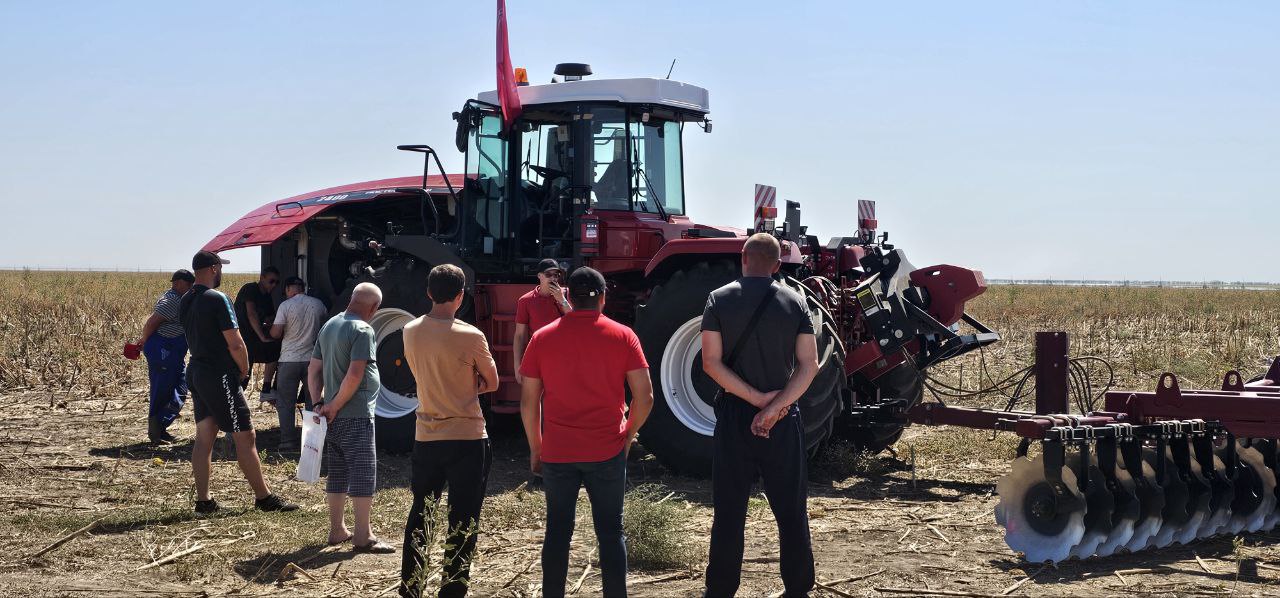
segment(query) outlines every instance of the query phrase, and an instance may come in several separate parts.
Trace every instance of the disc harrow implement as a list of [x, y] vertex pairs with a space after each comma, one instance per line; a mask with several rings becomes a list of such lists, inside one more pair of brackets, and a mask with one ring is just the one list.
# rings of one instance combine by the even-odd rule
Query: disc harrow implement
[[1103, 409], [1071, 414], [1068, 405], [1066, 333], [1038, 333], [1036, 347], [1036, 411], [994, 410], [925, 403], [912, 408], [907, 415], [914, 424], [951, 425], [1017, 433], [1023, 439], [1009, 473], [998, 480], [995, 519], [1004, 529], [1007, 544], [1031, 562], [1054, 562], [1163, 548], [1224, 535], [1269, 531], [1280, 523], [1277, 481], [1280, 476], [1280, 385], [1280, 357], [1276, 358], [1267, 374], [1245, 384], [1237, 372], [1227, 372], [1219, 390], [1182, 390], [1174, 374], [1162, 374], [1154, 392], [1106, 391]]

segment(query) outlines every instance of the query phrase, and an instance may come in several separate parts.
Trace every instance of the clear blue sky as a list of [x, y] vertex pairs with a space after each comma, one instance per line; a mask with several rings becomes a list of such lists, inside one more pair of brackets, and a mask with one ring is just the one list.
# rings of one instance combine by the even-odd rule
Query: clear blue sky
[[[589, 61], [599, 77], [663, 76], [673, 56], [678, 59], [673, 78], [710, 88], [715, 131], [686, 131], [686, 176], [691, 215], [702, 222], [746, 226], [754, 182], [777, 185], [780, 198], [801, 201], [810, 230], [824, 237], [853, 231], [857, 198], [878, 200], [880, 222], [916, 264], [951, 263], [982, 269], [991, 277], [1280, 280], [1276, 243], [1280, 165], [1280, 4], [1272, 2], [701, 2], [656, 0], [644, 3], [509, 0], [512, 58], [541, 83], [557, 61]], [[7, 226], [0, 238], [0, 265], [172, 268], [238, 216], [270, 200], [341, 183], [415, 173], [419, 162], [393, 147], [404, 142], [452, 146], [452, 110], [494, 84], [493, 3], [484, 0], [441, 2], [7, 2], [0, 4], [0, 196]], [[257, 264], [256, 249], [233, 252], [238, 268]]]

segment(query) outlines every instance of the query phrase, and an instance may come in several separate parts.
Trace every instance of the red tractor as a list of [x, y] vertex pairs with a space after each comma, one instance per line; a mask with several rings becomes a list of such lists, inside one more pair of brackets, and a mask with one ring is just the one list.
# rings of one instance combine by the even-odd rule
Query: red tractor
[[[204, 246], [214, 251], [261, 245], [262, 263], [305, 278], [315, 295], [341, 311], [355, 284], [370, 280], [383, 288], [384, 305], [374, 318], [383, 391], [377, 404], [379, 445], [388, 450], [405, 452], [412, 442], [415, 381], [403, 358], [401, 327], [428, 309], [424, 280], [430, 267], [448, 262], [462, 267], [471, 284], [461, 316], [487, 333], [502, 376], [503, 388], [484, 398], [491, 414], [518, 413], [519, 390], [514, 381], [511, 355], [516, 299], [535, 283], [534, 266], [543, 258], [554, 258], [567, 268], [588, 265], [604, 273], [610, 285], [606, 315], [634, 327], [643, 344], [653, 377], [656, 407], [639, 438], [648, 450], [675, 471], [702, 475], [710, 470], [714, 383], [701, 369], [699, 324], [708, 292], [739, 277], [739, 253], [748, 231], [694, 223], [686, 215], [681, 137], [689, 124], [710, 132], [708, 91], [667, 79], [591, 79], [587, 64], [560, 64], [555, 70], [565, 81], [517, 88], [524, 110], [506, 133], [495, 92], [482, 93], [456, 113], [456, 148], [466, 156], [464, 173], [430, 175], [431, 165], [444, 172], [432, 147], [417, 145], [398, 149], [424, 153], [424, 175], [351, 184], [273, 201], [244, 216]], [[907, 422], [906, 413], [922, 397], [924, 368], [997, 340], [998, 336], [964, 313], [964, 303], [986, 289], [981, 273], [947, 265], [916, 269], [876, 229], [873, 211], [863, 210], [854, 234], [822, 242], [801, 226], [799, 204], [786, 201], [784, 222], [775, 227], [776, 208], [758, 210], [759, 228], [777, 236], [782, 243], [782, 281], [807, 298], [818, 335], [821, 371], [801, 401], [809, 449], [814, 453], [833, 436], [847, 438], [866, 451], [877, 452], [893, 445]], [[973, 330], [961, 334], [961, 320]]]

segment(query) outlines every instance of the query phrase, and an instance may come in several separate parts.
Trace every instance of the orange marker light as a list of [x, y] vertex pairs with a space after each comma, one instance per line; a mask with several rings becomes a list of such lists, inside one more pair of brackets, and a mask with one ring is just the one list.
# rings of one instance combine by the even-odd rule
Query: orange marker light
[[525, 68], [514, 68], [514, 75], [516, 84], [522, 86], [529, 85], [529, 82], [527, 72]]

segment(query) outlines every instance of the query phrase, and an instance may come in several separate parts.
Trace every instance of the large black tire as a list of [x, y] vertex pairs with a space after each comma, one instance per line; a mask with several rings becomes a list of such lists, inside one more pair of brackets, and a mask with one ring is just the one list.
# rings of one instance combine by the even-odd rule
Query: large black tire
[[[724, 260], [697, 265], [675, 273], [663, 284], [654, 289], [645, 305], [638, 310], [635, 328], [648, 360], [654, 389], [655, 407], [640, 434], [640, 441], [669, 469], [681, 474], [704, 477], [710, 475], [712, 463], [712, 435], [715, 423], [713, 401], [718, 385], [703, 372], [701, 365], [700, 321], [709, 293], [736, 279], [740, 273], [735, 262]], [[843, 352], [824, 313], [811, 301], [809, 305], [818, 335], [820, 372], [799, 402], [806, 433], [806, 447], [812, 457], [830, 436], [834, 419], [839, 410], [844, 378], [842, 372]], [[786, 283], [804, 296], [804, 291], [793, 279]]]
[[[913, 407], [922, 400], [924, 388], [924, 375], [910, 363], [903, 363], [873, 381], [866, 380], [860, 376], [854, 376], [853, 383], [861, 396], [874, 396], [878, 390], [881, 402], [894, 401], [902, 401], [904, 410]], [[900, 438], [909, 422], [903, 417], [889, 421], [858, 422], [842, 425], [837, 424], [836, 437], [848, 440], [860, 451], [872, 455], [882, 452], [895, 444]]]
[[[414, 318], [430, 311], [431, 303], [426, 293], [426, 281], [430, 265], [397, 260], [388, 264], [387, 269], [375, 278], [365, 274], [348, 280], [331, 311], [335, 313], [345, 310], [355, 285], [364, 282], [376, 284], [383, 293], [381, 308], [370, 321], [378, 338], [377, 358], [382, 393], [405, 405], [416, 403], [416, 382], [404, 356], [402, 327]], [[416, 418], [413, 411], [396, 417], [375, 416], [375, 441], [379, 449], [394, 454], [405, 454], [412, 451]]]

